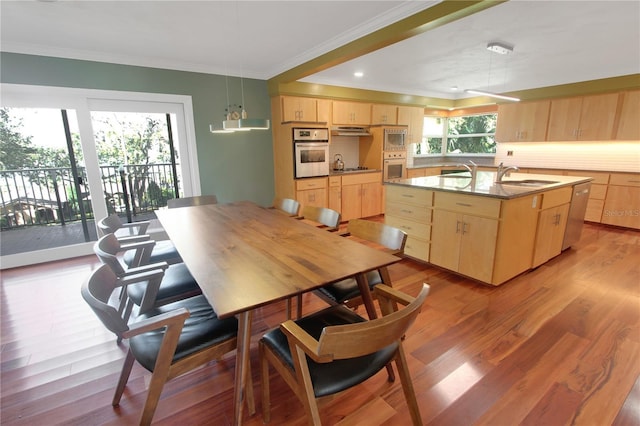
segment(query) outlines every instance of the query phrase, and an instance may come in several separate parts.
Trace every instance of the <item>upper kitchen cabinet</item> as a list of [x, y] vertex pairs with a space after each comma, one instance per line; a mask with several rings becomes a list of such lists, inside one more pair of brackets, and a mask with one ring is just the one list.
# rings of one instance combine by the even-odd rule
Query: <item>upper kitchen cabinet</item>
[[352, 102], [342, 101], [333, 101], [333, 124], [342, 125], [364, 125], [366, 126], [371, 124], [371, 104], [369, 103]]
[[547, 141], [561, 141], [584, 140], [590, 141], [611, 140], [613, 136], [615, 118], [618, 101], [618, 93], [607, 94], [551, 100], [547, 137]]
[[282, 118], [282, 122], [320, 122], [325, 123], [329, 122], [330, 114], [330, 103], [332, 101], [312, 98], [301, 97], [281, 96]]
[[397, 119], [398, 107], [394, 105], [380, 104], [372, 104], [371, 125], [394, 125], [398, 124]]
[[619, 118], [616, 135], [616, 139], [621, 140], [640, 140], [640, 90], [636, 90], [622, 93], [622, 105], [619, 114]]
[[495, 138], [497, 142], [536, 142], [545, 140], [550, 107], [550, 100], [527, 102], [508, 104], [502, 104], [498, 106], [498, 117]]
[[404, 125], [408, 126], [407, 137], [407, 143], [419, 143], [422, 141], [422, 137], [424, 124], [424, 108], [420, 107], [398, 106], [398, 125]]

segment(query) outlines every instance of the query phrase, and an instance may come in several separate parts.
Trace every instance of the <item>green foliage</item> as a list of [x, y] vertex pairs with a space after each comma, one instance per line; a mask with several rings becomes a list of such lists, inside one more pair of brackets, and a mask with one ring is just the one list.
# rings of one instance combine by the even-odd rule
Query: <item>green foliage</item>
[[495, 132], [497, 114], [487, 114], [485, 115], [480, 115], [456, 117], [449, 118], [448, 129], [447, 153], [495, 153], [495, 140], [493, 136]]
[[32, 144], [31, 137], [26, 137], [21, 134], [22, 122], [21, 120], [16, 121], [11, 117], [7, 108], [0, 108], [0, 170], [12, 170], [30, 167], [32, 158], [36, 151]]

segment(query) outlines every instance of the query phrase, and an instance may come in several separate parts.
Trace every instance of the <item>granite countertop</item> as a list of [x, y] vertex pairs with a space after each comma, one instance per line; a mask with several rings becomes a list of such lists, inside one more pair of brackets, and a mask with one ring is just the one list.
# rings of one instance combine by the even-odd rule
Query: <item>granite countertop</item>
[[[496, 183], [497, 172], [478, 171], [474, 182], [469, 172], [464, 172], [445, 175], [413, 178], [384, 183], [388, 185], [408, 186], [438, 191], [453, 192], [471, 195], [487, 196], [495, 198], [510, 199], [547, 191], [549, 190], [591, 181], [592, 177], [586, 177], [517, 173], [513, 173], [503, 178], [503, 183]], [[539, 183], [532, 182], [528, 183], [523, 181], [544, 181]], [[509, 184], [510, 180], [515, 184]]]

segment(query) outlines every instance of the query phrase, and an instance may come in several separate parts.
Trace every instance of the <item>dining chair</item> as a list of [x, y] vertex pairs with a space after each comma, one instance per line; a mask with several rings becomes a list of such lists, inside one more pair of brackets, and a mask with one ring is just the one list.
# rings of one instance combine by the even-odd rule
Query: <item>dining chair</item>
[[[137, 285], [160, 280], [163, 274], [161, 269], [149, 270], [135, 277], [120, 278], [106, 265], [102, 265], [92, 273], [81, 289], [82, 296], [106, 328], [118, 336], [118, 340], [127, 339], [129, 343], [124, 363], [112, 402], [113, 407], [118, 406], [122, 396], [135, 361], [152, 373], [143, 409], [139, 421], [140, 425], [150, 425], [160, 399], [164, 384], [172, 379], [213, 360], [219, 359], [225, 354], [236, 349], [238, 324], [236, 318], [219, 319], [204, 296], [197, 296], [152, 309], [141, 315], [131, 324], [121, 317], [116, 307], [110, 304], [111, 295], [120, 287], [137, 281]], [[248, 407], [251, 414], [255, 413], [255, 407], [251, 375], [248, 373], [247, 396]]]
[[[318, 403], [319, 398], [335, 394], [360, 384], [380, 371], [391, 361], [395, 361], [399, 373], [406, 402], [414, 425], [422, 425], [421, 418], [403, 348], [402, 340], [419, 313], [430, 288], [426, 283], [415, 298], [382, 284], [376, 287], [374, 291], [380, 303], [383, 316], [377, 319], [367, 321], [343, 305], [336, 305], [297, 320], [288, 320], [275, 329], [267, 333], [260, 339], [259, 348], [261, 365], [263, 422], [270, 422], [269, 365], [273, 366], [303, 404], [310, 424], [321, 425]], [[397, 304], [405, 305], [403, 309], [397, 310]]]
[[272, 209], [273, 208], [288, 215], [293, 217], [298, 216], [299, 211], [300, 207], [300, 203], [296, 200], [289, 198], [274, 198], [272, 205]]
[[316, 226], [324, 228], [332, 232], [338, 231], [341, 220], [341, 214], [333, 209], [306, 205], [302, 208], [302, 212], [298, 219], [313, 222]]
[[[98, 228], [102, 235], [113, 234], [122, 242], [131, 242], [149, 240], [150, 236], [146, 234], [150, 222], [146, 221], [127, 223], [123, 223], [118, 215], [114, 213], [104, 218], [98, 222]], [[164, 261], [170, 264], [175, 263], [182, 262], [181, 258], [172, 242], [168, 241], [157, 241], [150, 255], [149, 262], [154, 263]], [[140, 266], [139, 259], [136, 259], [136, 251], [129, 251], [124, 254], [124, 262], [131, 267]]]
[[[94, 245], [94, 251], [101, 262], [109, 266], [117, 277], [122, 278], [142, 273], [151, 270], [160, 269], [164, 271], [162, 280], [152, 285], [136, 284], [124, 286], [124, 291], [121, 297], [121, 305], [119, 310], [123, 312], [123, 318], [128, 321], [134, 304], [138, 306], [138, 315], [145, 313], [152, 308], [201, 294], [200, 288], [184, 263], [178, 263], [169, 265], [165, 262], [149, 264], [147, 259], [156, 241], [152, 240], [123, 244], [112, 234], [107, 234], [99, 239]], [[140, 256], [142, 265], [138, 267], [125, 267], [117, 256], [127, 250], [138, 250], [142, 252]]]
[[[347, 236], [352, 236], [363, 241], [372, 243], [391, 254], [398, 255], [403, 253], [407, 238], [407, 234], [400, 229], [383, 223], [360, 219], [353, 219], [348, 222], [347, 228], [347, 232], [340, 235]], [[344, 280], [324, 286], [314, 291], [315, 294], [330, 304], [345, 304], [350, 307], [355, 307], [363, 303], [358, 286], [355, 278], [349, 278]], [[380, 270], [374, 270], [366, 274], [367, 280], [371, 289], [378, 284], [383, 282], [389, 284], [390, 280], [388, 276], [383, 277]]]
[[167, 208], [171, 209], [173, 208], [177, 208], [195, 206], [213, 204], [217, 204], [218, 201], [216, 195], [200, 195], [202, 196], [197, 196], [177, 198], [167, 200]]
[[[301, 215], [295, 218], [297, 219], [311, 222], [316, 226], [331, 232], [335, 232], [339, 230], [341, 219], [341, 214], [333, 209], [321, 207], [311, 206], [308, 205], [303, 207]], [[302, 314], [302, 294], [296, 296], [297, 312], [296, 318], [299, 318]], [[292, 311], [292, 298], [287, 299], [286, 312], [287, 318], [290, 319]]]

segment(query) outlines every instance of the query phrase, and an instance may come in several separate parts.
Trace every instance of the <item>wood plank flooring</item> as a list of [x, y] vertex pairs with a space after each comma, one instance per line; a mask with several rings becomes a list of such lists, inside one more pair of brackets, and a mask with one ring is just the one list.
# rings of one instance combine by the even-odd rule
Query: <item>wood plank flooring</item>
[[[390, 268], [395, 287], [414, 295], [423, 281], [429, 283], [432, 289], [422, 312], [406, 338], [407, 355], [425, 425], [640, 425], [640, 232], [587, 223], [580, 242], [550, 262], [499, 287], [488, 287], [408, 259]], [[66, 425], [136, 424], [142, 406], [149, 374], [136, 365], [119, 408], [110, 405], [125, 353], [81, 299], [79, 287], [97, 263], [93, 256], [66, 261], [2, 271], [1, 297], [1, 383], [0, 421], [2, 425]], [[161, 425], [231, 425], [235, 353], [167, 383], [153, 422]], [[388, 384], [384, 370], [361, 386], [325, 401], [320, 411], [325, 425], [410, 425], [399, 381]], [[302, 405], [273, 370], [271, 375], [272, 425], [306, 425]], [[244, 416], [246, 425], [261, 425], [257, 340], [263, 332], [284, 320], [285, 303], [265, 307], [255, 314], [252, 365], [258, 413]], [[305, 313], [324, 305], [313, 295], [305, 295]]]

